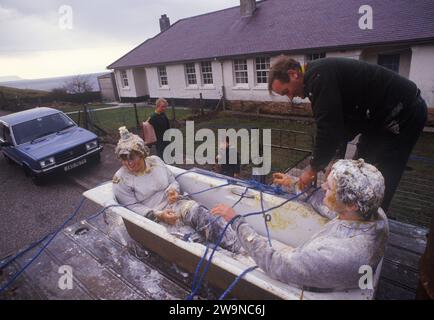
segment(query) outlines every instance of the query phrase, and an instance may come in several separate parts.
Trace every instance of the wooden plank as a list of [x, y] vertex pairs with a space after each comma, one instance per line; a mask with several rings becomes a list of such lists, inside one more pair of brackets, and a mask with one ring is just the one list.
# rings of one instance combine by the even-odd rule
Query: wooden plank
[[[73, 278], [73, 288], [70, 290], [64, 290], [60, 289], [58, 283], [61, 276], [58, 272], [61, 265], [62, 265], [52, 259], [46, 250], [27, 268], [24, 274], [29, 284], [34, 288], [37, 293], [35, 296], [31, 297], [31, 299], [45, 299], [52, 300], [56, 299], [77, 300], [86, 300], [91, 299], [91, 295], [84, 288], [78, 278]], [[24, 267], [37, 252], [40, 248], [36, 247], [15, 261], [18, 269]], [[14, 284], [9, 290], [13, 289]], [[56, 239], [51, 243], [55, 243]]]
[[148, 267], [138, 259], [129, 253], [126, 247], [121, 246], [107, 237], [97, 229], [93, 229], [89, 224], [90, 231], [81, 235], [74, 235], [74, 229], [67, 233], [68, 237], [77, 244], [84, 250], [93, 256], [95, 260], [106, 268], [113, 271], [123, 281], [129, 285], [134, 287], [149, 299], [172, 300], [185, 298], [188, 294], [187, 292], [163, 276], [157, 271]]
[[389, 224], [390, 232], [410, 237], [425, 238], [426, 240], [426, 234], [428, 233], [428, 229], [423, 227], [413, 225], [401, 222], [394, 220], [389, 220]]
[[413, 237], [413, 238], [399, 234], [395, 233], [390, 233], [388, 242], [390, 246], [394, 246], [395, 247], [404, 249], [417, 254], [421, 254], [424, 252], [426, 245], [426, 240], [425, 238], [417, 237]]
[[411, 269], [416, 272], [418, 271], [419, 267], [420, 254], [418, 254], [389, 245], [386, 246], [385, 254], [385, 258], [386, 260], [394, 263], [399, 264]]
[[73, 270], [74, 279], [77, 278], [91, 294], [94, 299], [107, 299], [111, 300], [124, 299], [143, 299], [147, 297], [130, 286], [128, 286], [113, 272], [108, 268], [99, 262], [87, 252], [81, 248], [75, 243], [67, 238], [63, 233], [60, 233], [56, 242], [51, 244], [48, 251], [52, 254], [54, 259], [58, 260], [61, 264], [71, 266]]
[[396, 284], [385, 279], [380, 279], [379, 285], [377, 290], [375, 299], [378, 300], [415, 300], [415, 293]]
[[417, 286], [418, 280], [418, 273], [412, 269], [400, 264], [394, 263], [385, 259], [382, 267], [381, 278], [389, 280], [399, 284], [406, 289], [410, 290], [415, 292]]

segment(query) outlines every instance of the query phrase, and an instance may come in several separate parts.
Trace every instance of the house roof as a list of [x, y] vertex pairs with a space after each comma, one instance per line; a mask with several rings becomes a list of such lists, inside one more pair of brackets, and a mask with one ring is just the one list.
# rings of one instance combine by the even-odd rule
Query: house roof
[[[287, 52], [310, 49], [366, 46], [372, 44], [380, 44], [424, 40], [434, 40], [434, 0], [371, 0], [365, 1], [349, 0], [265, 0], [257, 3], [257, 9], [252, 17], [241, 17], [239, 6], [193, 17], [179, 20], [167, 30], [146, 41], [110, 65], [110, 69], [217, 58], [262, 53]], [[373, 30], [363, 30], [359, 29], [359, 19], [363, 16], [358, 12], [362, 4], [369, 4], [373, 9]]]

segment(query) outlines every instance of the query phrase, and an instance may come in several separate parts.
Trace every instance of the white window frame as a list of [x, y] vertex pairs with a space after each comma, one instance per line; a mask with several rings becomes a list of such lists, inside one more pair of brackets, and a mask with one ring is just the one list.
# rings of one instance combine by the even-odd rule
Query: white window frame
[[197, 80], [196, 71], [196, 67], [195, 63], [188, 63], [184, 65], [185, 75], [186, 86], [189, 87], [197, 87], [198, 82]]
[[122, 88], [128, 89], [129, 87], [129, 81], [128, 77], [127, 70], [120, 70], [120, 77]]
[[312, 53], [306, 54], [306, 60], [307, 62], [312, 61], [323, 58], [327, 57], [326, 56], [326, 52], [315, 52], [317, 53]]
[[255, 73], [255, 80], [256, 86], [261, 87], [268, 87], [268, 79], [271, 61], [269, 56], [260, 56], [260, 57], [256, 57], [254, 61]]
[[168, 87], [169, 84], [168, 79], [167, 70], [166, 66], [159, 66], [157, 67], [157, 71], [159, 82], [159, 84], [160, 88], [164, 88]]
[[[234, 83], [236, 87], [248, 87], [249, 83], [248, 74], [248, 66], [247, 59], [237, 59], [233, 60], [233, 65]], [[239, 81], [241, 80], [245, 80], [245, 82], [243, 81]]]
[[203, 86], [212, 86], [214, 85], [213, 76], [212, 62], [210, 61], [204, 61], [200, 63], [200, 68], [202, 83]]

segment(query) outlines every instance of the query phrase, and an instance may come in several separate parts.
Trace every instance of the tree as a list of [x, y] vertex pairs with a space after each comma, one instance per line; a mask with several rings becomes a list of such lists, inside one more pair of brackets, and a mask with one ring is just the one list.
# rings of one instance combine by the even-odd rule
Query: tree
[[93, 87], [89, 76], [84, 76], [79, 75], [75, 76], [70, 80], [65, 83], [64, 88], [69, 94], [79, 94], [91, 92], [93, 91]]

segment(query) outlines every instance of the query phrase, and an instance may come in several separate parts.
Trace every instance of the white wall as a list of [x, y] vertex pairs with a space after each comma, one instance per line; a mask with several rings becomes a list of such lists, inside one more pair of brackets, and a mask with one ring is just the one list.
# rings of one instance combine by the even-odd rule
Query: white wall
[[386, 53], [389, 54], [400, 53], [399, 70], [399, 74], [409, 79], [409, 74], [411, 61], [412, 57], [412, 50], [408, 47], [381, 47], [379, 48], [370, 48], [364, 51], [361, 57], [362, 60], [372, 64], [378, 64], [378, 55]]
[[144, 68], [136, 68], [132, 69], [126, 69], [128, 79], [129, 87], [123, 87], [120, 72], [120, 70], [115, 70], [115, 79], [119, 94], [120, 97], [139, 97], [144, 96], [149, 94], [149, 91], [146, 77], [146, 73]]
[[424, 46], [412, 46], [412, 58], [410, 68], [410, 80], [414, 81], [418, 86], [421, 91], [422, 97], [426, 100], [428, 107], [434, 107], [434, 45], [428, 45]]
[[136, 86], [133, 80], [133, 70], [131, 69], [126, 69], [128, 80], [129, 86], [127, 87], [123, 87], [120, 72], [122, 71], [118, 70], [115, 70], [115, 79], [118, 90], [118, 91], [120, 98], [125, 97], [138, 97], [136, 91]]
[[201, 78], [200, 65], [199, 63], [195, 63], [197, 84], [188, 86], [186, 81], [185, 68], [185, 64], [166, 65], [166, 69], [168, 80], [168, 85], [160, 88], [157, 67], [152, 67], [146, 68], [146, 73], [148, 81], [149, 91], [150, 97], [179, 98], [191, 99], [195, 98], [199, 99], [201, 92], [204, 99], [220, 99], [222, 92], [222, 79], [220, 62], [216, 61], [212, 61], [213, 80], [213, 84], [204, 85]]
[[342, 50], [340, 51], [327, 52], [326, 54], [326, 57], [334, 57], [349, 58], [359, 60], [362, 52], [361, 50]]
[[[148, 94], [153, 98], [159, 97], [170, 98], [198, 99], [201, 92], [204, 99], [221, 99], [223, 84], [226, 89], [226, 99], [231, 100], [239, 100], [287, 102], [288, 98], [269, 94], [266, 84], [256, 84], [254, 58], [247, 59], [249, 84], [236, 85], [234, 79], [233, 60], [212, 61], [213, 75], [213, 85], [202, 85], [199, 62], [195, 64], [198, 84], [194, 86], [186, 86], [185, 64], [166, 65], [168, 80], [169, 85], [161, 89], [158, 78], [157, 67], [149, 67], [144, 70], [142, 69], [127, 70], [130, 87], [122, 89], [119, 70], [115, 72], [116, 80], [121, 97], [138, 97]], [[396, 51], [401, 53], [399, 74], [412, 79], [419, 87], [428, 105], [434, 107], [434, 44], [425, 46], [414, 46], [410, 49], [403, 47], [396, 48], [391, 47], [373, 48], [365, 50], [351, 50], [327, 52], [325, 57], [343, 57], [363, 60], [371, 63], [376, 64], [379, 53]], [[305, 63], [305, 55], [293, 55], [292, 57], [301, 63]], [[278, 57], [271, 57], [271, 64]]]

